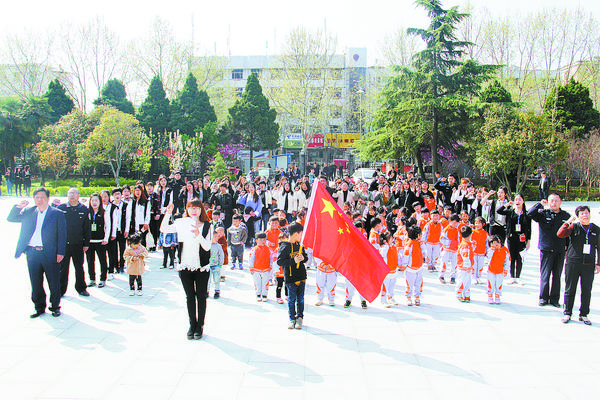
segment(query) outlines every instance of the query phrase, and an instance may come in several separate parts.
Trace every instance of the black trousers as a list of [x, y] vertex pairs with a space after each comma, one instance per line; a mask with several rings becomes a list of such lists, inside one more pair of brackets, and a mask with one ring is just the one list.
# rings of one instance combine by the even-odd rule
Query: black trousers
[[189, 317], [190, 327], [194, 330], [198, 327], [203, 327], [205, 318], [206, 308], [206, 299], [207, 287], [210, 274], [210, 271], [202, 272], [199, 270], [194, 271], [186, 270], [179, 271], [179, 276], [186, 295], [187, 307]]
[[170, 266], [174, 266], [175, 251], [175, 247], [168, 246], [166, 247], [163, 246], [163, 267], [167, 268], [167, 264], [170, 257]]
[[540, 250], [540, 271], [541, 275], [540, 280], [540, 290], [539, 299], [551, 302], [558, 302], [560, 297], [560, 290], [561, 284], [560, 280], [564, 264], [565, 253], [561, 252]]
[[581, 303], [579, 311], [580, 316], [587, 316], [589, 313], [591, 294], [593, 284], [595, 267], [594, 264], [584, 264], [577, 262], [573, 262], [567, 261], [565, 269], [565, 274], [566, 286], [564, 296], [564, 314], [571, 316], [576, 294], [578, 282], [581, 282]]
[[121, 232], [117, 232], [116, 240], [111, 240], [108, 245], [109, 263], [109, 273], [119, 272], [123, 272], [125, 263], [123, 256], [126, 246], [126, 240]]
[[30, 247], [26, 251], [28, 268], [32, 290], [31, 298], [35, 306], [36, 311], [41, 312], [46, 310], [46, 293], [43, 284], [45, 273], [50, 293], [50, 310], [55, 311], [60, 309], [61, 292], [60, 281], [60, 272], [61, 268], [60, 263], [56, 263], [56, 255], [48, 256], [42, 251], [38, 251]]
[[158, 247], [157, 246], [158, 241], [160, 232], [159, 232], [161, 221], [162, 223], [162, 216], [157, 220], [154, 219], [155, 216], [152, 216], [149, 226], [149, 230], [154, 240], [154, 248]]
[[142, 290], [142, 276], [140, 275], [129, 275], [129, 280], [130, 290], [135, 290], [135, 283], [137, 280], [137, 290]]
[[108, 268], [107, 263], [107, 253], [108, 245], [103, 245], [100, 243], [90, 243], [89, 247], [86, 253], [86, 257], [87, 261], [89, 279], [92, 281], [96, 281], [95, 259], [97, 255], [100, 266], [100, 281], [106, 281]]
[[70, 262], [72, 260], [74, 265], [76, 282], [75, 283], [75, 288], [78, 293], [82, 292], [87, 288], [87, 284], [85, 282], [85, 276], [83, 266], [84, 259], [83, 244], [67, 244], [65, 250], [65, 255], [60, 264], [61, 265], [60, 272], [60, 278], [61, 294], [65, 295], [68, 285], [68, 281]]
[[512, 278], [520, 278], [520, 273], [521, 275], [523, 260], [522, 262], [521, 252], [525, 247], [524, 243], [520, 241], [520, 234], [514, 234], [507, 238], [507, 244], [510, 254], [511, 259], [510, 268], [510, 273]]

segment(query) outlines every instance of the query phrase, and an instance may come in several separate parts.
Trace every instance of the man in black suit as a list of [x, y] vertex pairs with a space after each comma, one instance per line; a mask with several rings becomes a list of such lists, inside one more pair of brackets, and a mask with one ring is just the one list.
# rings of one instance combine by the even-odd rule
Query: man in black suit
[[542, 200], [547, 200], [549, 194], [550, 184], [545, 172], [543, 171], [542, 170], [540, 181], [538, 186], [539, 190], [539, 199]]
[[33, 194], [35, 207], [24, 208], [30, 203], [25, 199], [12, 208], [7, 218], [8, 222], [21, 222], [21, 230], [16, 249], [15, 258], [20, 257], [24, 252], [26, 256], [32, 289], [32, 300], [35, 306], [35, 313], [29, 317], [35, 318], [45, 313], [46, 305], [46, 295], [43, 285], [44, 273], [50, 290], [50, 310], [53, 316], [57, 317], [61, 315], [60, 308], [61, 291], [60, 284], [60, 265], [65, 253], [67, 228], [64, 214], [60, 211], [49, 206], [49, 191], [44, 188], [37, 188]]

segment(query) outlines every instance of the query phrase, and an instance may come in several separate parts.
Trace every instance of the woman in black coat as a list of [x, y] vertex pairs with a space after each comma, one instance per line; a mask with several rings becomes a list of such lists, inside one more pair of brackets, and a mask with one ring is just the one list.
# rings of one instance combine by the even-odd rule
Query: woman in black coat
[[511, 273], [512, 283], [518, 283], [523, 263], [521, 252], [530, 247], [531, 233], [531, 220], [526, 211], [524, 200], [521, 194], [517, 193], [512, 201], [504, 205], [497, 210], [497, 213], [506, 216], [507, 245], [510, 252], [511, 262]]

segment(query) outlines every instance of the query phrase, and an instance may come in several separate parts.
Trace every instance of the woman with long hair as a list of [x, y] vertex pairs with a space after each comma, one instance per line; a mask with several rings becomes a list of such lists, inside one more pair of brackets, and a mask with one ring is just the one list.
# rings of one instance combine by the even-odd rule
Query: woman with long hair
[[262, 201], [256, 190], [256, 185], [252, 182], [246, 184], [246, 188], [247, 192], [238, 199], [237, 203], [243, 205], [247, 210], [248, 206], [251, 210], [249, 214], [250, 214], [251, 223], [253, 224], [255, 233], [260, 232], [260, 226], [261, 216], [263, 206]]
[[295, 191], [291, 187], [290, 183], [287, 179], [282, 177], [281, 180], [280, 187], [274, 188], [273, 192], [273, 196], [277, 202], [277, 208], [278, 208], [285, 212], [287, 221], [291, 223], [293, 214], [297, 211], [297, 199]]
[[187, 203], [184, 216], [170, 223], [170, 217], [174, 207], [171, 203], [167, 208], [160, 230], [164, 233], [177, 233], [179, 242], [182, 243], [182, 252], [180, 262], [176, 267], [186, 295], [187, 308], [189, 319], [189, 327], [186, 338], [198, 340], [202, 337], [206, 310], [206, 297], [208, 281], [210, 273], [210, 251], [212, 239], [212, 232], [211, 225], [203, 205], [199, 199], [194, 199]]
[[507, 245], [510, 252], [511, 263], [510, 267], [510, 271], [513, 284], [519, 283], [520, 275], [522, 270], [523, 260], [522, 252], [529, 249], [531, 237], [531, 220], [528, 215], [523, 197], [520, 193], [514, 195], [514, 200], [509, 202], [498, 209], [497, 213], [506, 217]]
[[142, 238], [141, 242], [144, 247], [146, 247], [146, 236], [149, 230], [150, 217], [151, 213], [151, 205], [146, 196], [146, 192], [143, 184], [137, 184], [134, 188], [133, 192], [132, 209], [130, 231], [130, 235], [139, 232]]
[[97, 286], [100, 288], [104, 287], [107, 279], [107, 270], [108, 272], [107, 260], [108, 240], [109, 242], [111, 232], [110, 217], [110, 213], [103, 208], [101, 195], [97, 193], [93, 193], [90, 197], [89, 201], [90, 239], [89, 246], [86, 255], [90, 282], [88, 287], [96, 286], [96, 280], [95, 259], [97, 255], [100, 266], [100, 281]]

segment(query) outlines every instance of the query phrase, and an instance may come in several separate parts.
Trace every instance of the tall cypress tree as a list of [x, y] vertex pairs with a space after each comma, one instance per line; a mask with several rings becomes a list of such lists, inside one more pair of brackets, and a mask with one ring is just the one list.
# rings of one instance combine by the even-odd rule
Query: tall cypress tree
[[177, 98], [173, 101], [171, 109], [171, 127], [173, 131], [179, 130], [181, 134], [191, 137], [195, 136], [197, 132], [209, 122], [217, 122], [217, 117], [214, 108], [210, 103], [208, 94], [204, 91], [198, 89], [197, 80], [190, 71], [187, 77], [183, 88], [178, 94]]
[[74, 102], [66, 93], [65, 89], [57, 78], [49, 83], [47, 92], [43, 95], [52, 109], [50, 113], [50, 121], [54, 123], [58, 122], [62, 116], [67, 115], [74, 107]]
[[277, 147], [279, 135], [278, 134], [279, 126], [275, 121], [277, 114], [275, 109], [270, 108], [269, 101], [262, 92], [262, 88], [257, 78], [254, 74], [250, 74], [247, 80], [246, 87], [241, 99], [236, 100], [235, 104], [229, 109], [230, 119], [230, 127], [232, 131], [237, 133], [241, 136], [243, 143], [247, 146], [250, 151], [250, 165], [252, 166], [254, 150], [269, 150]]
[[126, 91], [122, 82], [117, 79], [112, 79], [107, 81], [101, 91], [100, 97], [93, 101], [93, 105], [108, 105], [113, 107], [122, 112], [133, 115], [134, 113], [133, 103], [126, 98]]

